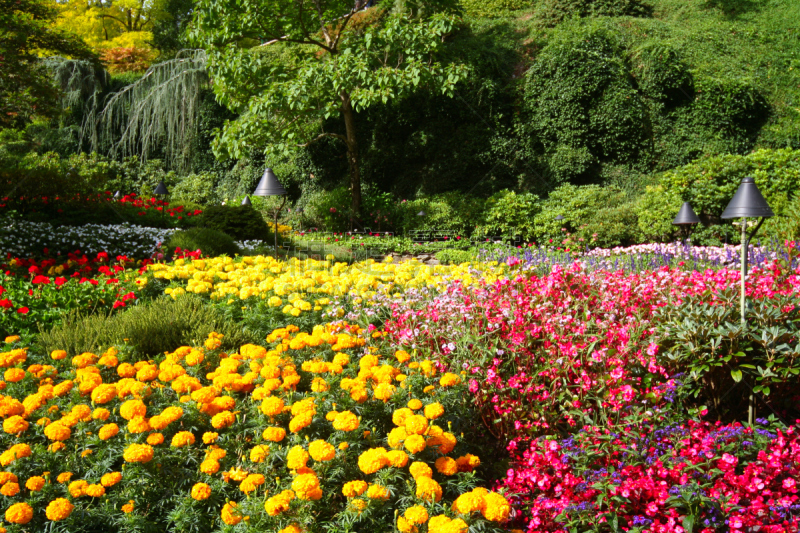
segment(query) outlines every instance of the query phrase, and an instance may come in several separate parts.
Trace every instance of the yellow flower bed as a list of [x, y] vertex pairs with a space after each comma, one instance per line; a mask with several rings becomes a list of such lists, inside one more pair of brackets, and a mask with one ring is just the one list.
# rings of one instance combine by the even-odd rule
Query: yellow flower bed
[[[356, 326], [341, 323], [316, 326], [311, 333], [300, 332], [293, 326], [277, 329], [267, 337], [265, 346], [247, 344], [234, 353], [219, 352], [221, 336], [213, 332], [202, 346], [183, 346], [152, 361], [129, 361], [113, 347], [102, 354], [65, 354], [55, 350], [47, 362], [31, 363], [27, 348], [0, 354], [0, 364], [14, 380], [0, 382], [0, 410], [4, 431], [0, 436], [0, 491], [5, 497], [5, 521], [41, 531], [52, 521], [87, 520], [96, 513], [123, 525], [146, 519], [161, 528], [171, 520], [154, 509], [174, 509], [220, 530], [242, 522], [258, 531], [321, 532], [324, 520], [382, 531], [464, 533], [472, 524], [501, 525], [509, 519], [510, 505], [503, 495], [477, 487], [474, 475], [482, 462], [455, 427], [469, 428], [472, 422], [463, 413], [466, 390], [459, 374], [441, 373], [433, 362], [387, 345], [380, 331], [369, 333]], [[256, 261], [243, 267], [272, 264]]]
[[492, 282], [503, 277], [508, 267], [498, 262], [428, 266], [415, 261], [399, 263], [367, 261], [351, 264], [335, 263], [330, 260], [300, 260], [295, 258], [282, 262], [269, 256], [246, 256], [237, 261], [227, 257], [193, 260], [178, 259], [172, 264], [154, 264], [147, 266], [157, 279], [186, 281], [185, 286], [168, 288], [166, 292], [175, 298], [186, 292], [209, 295], [213, 299], [246, 299], [254, 296], [267, 300], [270, 307], [281, 307], [285, 313], [297, 316], [304, 312], [321, 309], [330, 303], [330, 297], [348, 295], [367, 299], [378, 293], [393, 294], [411, 288], [435, 286], [456, 278], [468, 286], [480, 278]]

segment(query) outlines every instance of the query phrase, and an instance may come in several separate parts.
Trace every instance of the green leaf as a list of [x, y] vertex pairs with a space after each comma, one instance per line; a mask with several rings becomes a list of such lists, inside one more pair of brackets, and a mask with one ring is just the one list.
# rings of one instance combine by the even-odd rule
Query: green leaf
[[731, 375], [734, 381], [738, 383], [742, 380], [742, 371], [738, 369], [733, 369], [735, 370], [731, 370]]

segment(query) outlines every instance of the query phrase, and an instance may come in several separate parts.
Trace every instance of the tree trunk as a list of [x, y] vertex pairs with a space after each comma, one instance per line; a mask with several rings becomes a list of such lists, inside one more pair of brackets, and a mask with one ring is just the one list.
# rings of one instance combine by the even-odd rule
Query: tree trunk
[[358, 150], [358, 144], [356, 136], [355, 116], [350, 101], [349, 94], [343, 92], [340, 96], [343, 102], [342, 111], [345, 123], [346, 133], [347, 156], [350, 174], [351, 208], [352, 212], [351, 216], [357, 219], [360, 217], [361, 201], [361, 191], [360, 174]]

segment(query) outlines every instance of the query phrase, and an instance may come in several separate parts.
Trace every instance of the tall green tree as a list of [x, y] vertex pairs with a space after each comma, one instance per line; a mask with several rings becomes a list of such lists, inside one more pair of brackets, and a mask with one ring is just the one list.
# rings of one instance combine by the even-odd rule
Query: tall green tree
[[42, 0], [0, 0], [0, 127], [20, 126], [34, 116], [51, 116], [58, 112], [59, 104], [58, 93], [51, 74], [41, 60], [39, 56], [55, 54], [85, 59], [95, 57], [80, 38], [50, 27], [57, 14], [53, 7]]
[[[357, 217], [362, 207], [358, 136], [358, 113], [374, 105], [403, 97], [423, 88], [452, 95], [455, 85], [466, 76], [467, 70], [463, 64], [443, 64], [437, 57], [448, 36], [454, 29], [454, 18], [436, 11], [445, 4], [415, 2], [406, 9], [388, 14], [376, 7], [361, 14], [368, 0], [198, 0], [193, 37], [205, 47], [209, 57], [209, 71], [218, 99], [241, 116], [226, 125], [214, 144], [217, 155], [239, 158], [248, 155], [254, 149], [263, 149], [266, 154], [285, 153], [327, 137], [340, 140], [347, 155], [353, 215]], [[275, 54], [261, 54], [265, 45], [285, 47], [289, 60], [275, 61]]]

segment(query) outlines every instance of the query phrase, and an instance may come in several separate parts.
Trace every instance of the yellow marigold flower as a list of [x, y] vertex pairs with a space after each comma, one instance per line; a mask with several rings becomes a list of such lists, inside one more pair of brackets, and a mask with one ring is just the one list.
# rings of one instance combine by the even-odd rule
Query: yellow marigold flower
[[444, 408], [440, 403], [436, 402], [425, 406], [424, 410], [424, 414], [427, 419], [433, 420], [438, 418], [444, 414]]
[[375, 398], [379, 399], [386, 402], [393, 396], [396, 390], [396, 387], [390, 384], [386, 383], [381, 383], [376, 387], [374, 389], [374, 394]]
[[335, 456], [335, 449], [333, 445], [323, 440], [315, 440], [309, 444], [309, 453], [314, 460], [320, 462], [331, 461]]
[[313, 421], [313, 415], [307, 412], [298, 416], [294, 416], [290, 421], [289, 425], [289, 429], [292, 433], [296, 433], [309, 426]]
[[368, 505], [368, 501], [361, 499], [354, 499], [350, 501], [350, 506], [356, 511], [360, 514]]
[[445, 431], [438, 439], [439, 452], [442, 454], [449, 454], [455, 447], [457, 440], [455, 436], [451, 433]]
[[419, 505], [415, 505], [406, 509], [404, 516], [408, 521], [414, 524], [420, 525], [424, 523], [428, 520], [429, 516], [427, 510], [423, 507]]
[[52, 521], [60, 521], [69, 517], [75, 506], [68, 500], [64, 498], [57, 498], [49, 503], [46, 509], [46, 517]]
[[355, 414], [349, 411], [344, 411], [337, 414], [333, 422], [334, 429], [345, 431], [353, 431], [359, 428], [359, 421]]
[[290, 450], [287, 455], [286, 465], [289, 470], [296, 470], [306, 467], [309, 459], [309, 454], [304, 448], [298, 445], [294, 445]]
[[265, 503], [264, 507], [268, 515], [275, 516], [288, 510], [291, 502], [295, 496], [294, 492], [290, 490], [285, 490], [280, 493], [268, 499]]
[[342, 489], [342, 494], [349, 498], [360, 496], [363, 492], [367, 490], [368, 485], [365, 481], [359, 480], [356, 480], [345, 483]]
[[173, 436], [171, 443], [171, 447], [183, 447], [189, 445], [195, 444], [195, 437], [191, 432], [187, 431], [180, 431]]
[[351, 389], [350, 394], [351, 398], [358, 403], [363, 403], [370, 397], [365, 387], [362, 385], [360, 386], [355, 386]]
[[134, 509], [134, 502], [133, 500], [129, 500], [129, 502], [121, 507], [122, 511], [127, 514], [131, 513]]
[[45, 436], [49, 439], [53, 441], [63, 441], [69, 439], [71, 435], [71, 429], [60, 422], [54, 422], [45, 427], [44, 432]]
[[130, 421], [131, 420], [138, 417], [144, 417], [146, 414], [146, 406], [141, 400], [135, 399], [124, 402], [120, 408], [120, 416], [125, 419]]
[[292, 489], [295, 493], [298, 499], [305, 500], [319, 500], [322, 496], [322, 492], [319, 485], [319, 480], [316, 475], [309, 473], [304, 473], [295, 477], [292, 483]]
[[106, 421], [110, 415], [110, 410], [103, 408], [96, 408], [92, 413], [92, 418], [96, 420]]
[[68, 487], [68, 491], [73, 498], [78, 498], [85, 495], [85, 490], [88, 485], [88, 482], [84, 480], [77, 480], [70, 483]]
[[358, 459], [358, 465], [361, 471], [368, 475], [376, 472], [390, 463], [387, 455], [387, 451], [383, 448], [374, 448], [361, 453]]
[[154, 452], [152, 446], [145, 444], [132, 444], [126, 448], [123, 454], [123, 459], [127, 462], [136, 462], [145, 463], [152, 460]]
[[5, 381], [15, 383], [20, 381], [24, 378], [26, 373], [25, 370], [17, 368], [10, 368], [5, 371], [4, 376]]
[[73, 474], [70, 472], [66, 472], [59, 474], [56, 479], [58, 483], [64, 483], [68, 482], [71, 478]]
[[66, 351], [62, 350], [53, 350], [50, 355], [53, 360], [61, 360], [65, 359], [68, 355]]
[[220, 463], [216, 460], [212, 459], [206, 459], [201, 463], [200, 468], [201, 472], [212, 475], [219, 471], [220, 467]]
[[428, 477], [416, 477], [416, 496], [421, 499], [430, 502], [440, 502], [442, 495], [442, 488], [436, 481]]
[[418, 528], [404, 517], [400, 515], [397, 519], [397, 529], [402, 533], [418, 533]]
[[212, 426], [216, 429], [223, 429], [228, 427], [232, 425], [235, 421], [235, 416], [232, 412], [228, 411], [222, 411], [212, 417], [211, 422]]
[[45, 484], [45, 480], [44, 477], [38, 476], [33, 476], [27, 480], [25, 485], [27, 489], [33, 492], [37, 492], [43, 488]]
[[329, 386], [326, 381], [322, 378], [317, 377], [312, 380], [311, 388], [313, 392], [325, 392], [329, 390]]
[[9, 482], [5, 484], [0, 488], [0, 494], [8, 497], [12, 497], [19, 493], [20, 489], [19, 484], [15, 482]]
[[85, 450], [81, 452], [81, 457], [84, 458], [94, 453], [92, 449], [85, 449]]
[[490, 492], [483, 497], [485, 505], [481, 511], [485, 519], [495, 522], [502, 522], [507, 520], [510, 514], [511, 508], [509, 502], [500, 494], [494, 492]]
[[202, 439], [205, 444], [210, 444], [214, 442], [218, 439], [219, 435], [217, 432], [205, 432], [203, 435]]
[[350, 447], [348, 442], [341, 442], [338, 446], [339, 450], [345, 450]]
[[33, 517], [33, 510], [30, 505], [24, 502], [11, 505], [5, 512], [5, 520], [10, 523], [24, 525], [31, 521]]
[[110, 423], [102, 426], [98, 432], [98, 435], [101, 440], [107, 440], [115, 436], [119, 433], [119, 426], [115, 423]]
[[241, 522], [242, 518], [241, 514], [237, 511], [237, 504], [234, 502], [227, 502], [223, 507], [221, 513], [221, 517], [224, 523], [228, 525], [235, 525]]
[[452, 476], [458, 472], [458, 466], [455, 460], [451, 458], [447, 457], [438, 457], [435, 462], [435, 467], [438, 472], [447, 476]]
[[387, 500], [390, 495], [387, 489], [381, 485], [375, 484], [370, 484], [367, 493], [367, 498], [374, 500]]
[[196, 483], [191, 490], [191, 497], [196, 500], [200, 501], [208, 499], [210, 497], [212, 490], [208, 484], [204, 483]]
[[243, 492], [247, 494], [256, 490], [260, 485], [264, 484], [265, 480], [264, 476], [261, 474], [250, 474], [242, 481], [239, 488]]
[[280, 530], [278, 533], [303, 533], [302, 529], [299, 525], [295, 524], [290, 524], [290, 525]]
[[123, 363], [117, 367], [117, 374], [122, 378], [133, 378], [136, 374], [136, 368], [132, 365], [128, 363]]
[[426, 449], [426, 443], [425, 438], [421, 435], [414, 434], [407, 437], [404, 442], [404, 446], [407, 450], [413, 454], [419, 453]]
[[432, 393], [435, 389], [436, 388], [432, 385], [427, 385], [423, 390], [424, 393], [429, 394], [427, 393]]
[[8, 418], [3, 421], [3, 429], [5, 433], [12, 434], [19, 434], [27, 430], [29, 426], [29, 423], [19, 415], [15, 415]]
[[284, 403], [282, 399], [277, 397], [266, 397], [263, 401], [260, 407], [261, 412], [269, 416], [276, 416], [282, 412], [284, 407]]
[[19, 341], [20, 340], [20, 336], [18, 335], [13, 335], [11, 336], [7, 336], [5, 339], [5, 343], [14, 343]]
[[91, 400], [97, 404], [104, 404], [116, 398], [117, 396], [117, 390], [115, 384], [100, 384], [91, 391]]
[[400, 427], [404, 426], [407, 419], [411, 416], [413, 416], [413, 411], [409, 408], [401, 408], [394, 411], [392, 416], [392, 420], [395, 425]]
[[269, 441], [274, 442], [280, 442], [284, 439], [286, 435], [286, 431], [282, 428], [278, 427], [267, 427], [262, 434], [262, 438]]
[[469, 514], [476, 511], [481, 511], [485, 507], [485, 503], [483, 495], [480, 491], [473, 491], [462, 494], [456, 498], [452, 505], [452, 510], [457, 513], [462, 514]]
[[449, 387], [457, 385], [461, 383], [461, 379], [457, 374], [449, 373], [445, 373], [441, 378], [439, 382], [441, 386], [445, 387]]
[[218, 461], [226, 457], [227, 451], [215, 445], [214, 446], [210, 446], [207, 452], [207, 458]]
[[390, 447], [395, 448], [401, 448], [403, 445], [403, 441], [408, 437], [408, 433], [406, 431], [404, 427], [398, 427], [391, 430], [387, 436], [388, 443]]
[[255, 463], [261, 463], [266, 459], [270, 452], [269, 446], [265, 445], [257, 445], [251, 449], [249, 456], [251, 461]]
[[417, 435], [423, 435], [427, 432], [428, 428], [428, 420], [425, 416], [419, 415], [411, 415], [406, 418], [404, 426], [407, 433], [410, 435], [416, 434]]
[[143, 433], [152, 430], [148, 420], [143, 417], [136, 417], [128, 421], [127, 428], [128, 432], [135, 434]]
[[457, 466], [459, 471], [464, 472], [470, 472], [472, 471], [481, 464], [479, 457], [471, 454], [467, 454], [463, 456], [456, 459]]
[[405, 452], [401, 450], [392, 450], [387, 453], [387, 457], [389, 462], [392, 466], [397, 468], [401, 468], [405, 467], [408, 462], [409, 458]]
[[62, 442], [57, 442], [50, 444], [48, 447], [48, 451], [55, 453], [65, 448], [67, 446]]
[[149, 435], [146, 440], [147, 444], [154, 446], [162, 444], [164, 441], [164, 434], [156, 432], [158, 433], [153, 433]]
[[402, 350], [396, 350], [395, 355], [396, 359], [402, 364], [409, 360], [411, 356], [406, 351]]
[[417, 461], [411, 464], [410, 469], [410, 473], [412, 477], [416, 479], [422, 477], [432, 477], [433, 473], [431, 468], [425, 463]]
[[111, 472], [104, 474], [101, 478], [101, 485], [108, 488], [112, 487], [117, 484], [121, 481], [123, 476], [121, 472]]
[[105, 489], [102, 485], [98, 484], [91, 484], [86, 486], [85, 490], [85, 494], [90, 497], [97, 498], [101, 497], [105, 495]]

